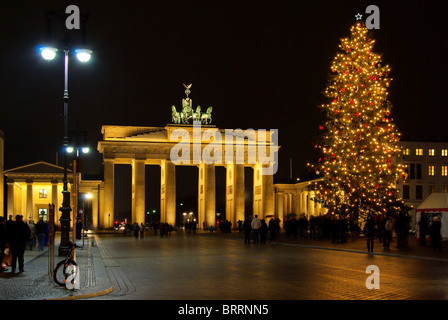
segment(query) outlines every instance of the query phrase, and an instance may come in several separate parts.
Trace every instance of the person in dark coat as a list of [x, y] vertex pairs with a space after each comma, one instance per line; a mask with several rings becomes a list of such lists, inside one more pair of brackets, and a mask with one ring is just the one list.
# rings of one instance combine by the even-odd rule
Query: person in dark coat
[[24, 254], [26, 247], [27, 242], [31, 236], [31, 232], [28, 225], [23, 221], [23, 215], [17, 215], [14, 224], [11, 224], [11, 228], [8, 232], [9, 243], [12, 257], [11, 270], [12, 273], [15, 273], [16, 266], [18, 260], [19, 268], [19, 272], [24, 272]]
[[46, 223], [44, 222], [42, 217], [40, 217], [38, 223], [34, 226], [36, 226], [36, 231], [38, 243], [39, 250], [42, 251], [45, 245], [45, 239]]
[[7, 233], [5, 225], [5, 219], [4, 217], [0, 217], [0, 272], [3, 272], [8, 270], [1, 265], [1, 264], [3, 260], [3, 257], [7, 242]]
[[430, 229], [431, 243], [434, 253], [437, 249], [440, 253], [441, 249], [441, 224], [440, 217], [438, 216], [434, 216], [433, 219]]
[[373, 217], [369, 214], [368, 218], [367, 216], [367, 221], [364, 227], [364, 235], [366, 239], [367, 243], [368, 252], [373, 252], [374, 244], [375, 224]]
[[424, 212], [422, 212], [420, 221], [419, 222], [419, 230], [420, 244], [423, 246], [427, 245], [426, 244], [426, 236], [428, 232], [427, 228], [428, 226], [428, 221], [427, 214]]
[[269, 222], [268, 228], [270, 236], [270, 240], [271, 242], [276, 240], [276, 234], [277, 228], [276, 223], [274, 219], [275, 218], [271, 218]]
[[245, 244], [250, 244], [251, 226], [251, 222], [250, 218], [248, 218], [244, 221], [243, 226], [243, 228], [245, 240]]
[[267, 238], [268, 227], [264, 219], [261, 219], [261, 226], [259, 230], [260, 238], [260, 243], [262, 244], [266, 244], [266, 236]]

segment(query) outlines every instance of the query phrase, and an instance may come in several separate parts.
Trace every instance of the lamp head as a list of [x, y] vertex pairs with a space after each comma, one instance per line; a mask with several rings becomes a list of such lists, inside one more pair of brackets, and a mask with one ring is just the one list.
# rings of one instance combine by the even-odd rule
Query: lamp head
[[70, 146], [67, 146], [66, 148], [66, 152], [69, 153], [70, 153], [74, 152], [74, 148]]
[[75, 52], [76, 56], [80, 62], [87, 62], [89, 61], [91, 57], [92, 51], [87, 49], [76, 49]]
[[40, 50], [42, 56], [45, 60], [50, 61], [54, 59], [56, 55], [57, 49], [52, 47], [41, 47]]

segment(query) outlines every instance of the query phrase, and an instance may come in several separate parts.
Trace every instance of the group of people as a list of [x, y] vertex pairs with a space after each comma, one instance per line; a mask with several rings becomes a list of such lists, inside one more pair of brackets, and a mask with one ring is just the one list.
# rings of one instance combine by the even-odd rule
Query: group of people
[[[375, 235], [377, 236], [380, 243], [382, 242], [383, 244], [382, 248], [388, 250], [391, 242], [393, 231], [395, 231], [397, 244], [397, 249], [402, 249], [407, 247], [407, 243], [410, 227], [410, 219], [406, 212], [402, 211], [395, 215], [375, 215], [369, 214], [363, 231], [367, 242], [367, 248], [369, 252], [373, 252], [374, 242]], [[436, 215], [432, 217], [431, 222], [424, 212], [419, 223], [419, 232], [420, 244], [424, 246], [426, 243], [426, 236], [430, 234], [431, 246], [434, 251], [441, 251], [441, 224], [440, 217]]]
[[[23, 221], [23, 215], [16, 215], [15, 220], [12, 219], [12, 214], [7, 221], [4, 217], [0, 217], [0, 263], [3, 263], [5, 250], [8, 247], [11, 255], [11, 272], [15, 273], [18, 263], [19, 272], [24, 272], [24, 255], [27, 245], [31, 251], [32, 250], [37, 240], [39, 250], [42, 250], [45, 245], [45, 240], [48, 233], [47, 225], [41, 217], [36, 225], [31, 218], [27, 223]], [[8, 269], [2, 265], [0, 267], [0, 272], [4, 272]]]
[[252, 239], [254, 244], [265, 244], [268, 237], [271, 242], [276, 240], [278, 238], [280, 230], [280, 220], [278, 219], [270, 218], [268, 225], [264, 219], [259, 219], [257, 214], [251, 219], [250, 217], [242, 223], [242, 230], [244, 233], [245, 244], [250, 244]]
[[359, 234], [359, 228], [353, 219], [348, 219], [343, 216], [329, 214], [316, 217], [313, 214], [308, 221], [305, 214], [301, 214], [298, 220], [295, 216], [288, 217], [284, 224], [285, 233], [288, 238], [291, 237], [303, 239], [307, 239], [308, 237], [312, 240], [330, 240], [335, 243], [342, 243], [347, 242], [347, 238], [348, 232], [355, 236], [355, 235]]
[[[330, 240], [334, 243], [347, 243], [348, 235], [352, 236], [354, 241], [357, 238], [361, 231], [357, 221], [353, 218], [328, 214], [316, 217], [311, 215], [309, 221], [303, 213], [298, 219], [294, 216], [288, 217], [283, 226], [287, 237], [299, 237], [302, 239], [309, 238], [313, 240]], [[377, 238], [382, 245], [382, 250], [389, 250], [393, 234], [395, 231], [396, 239], [396, 248], [403, 249], [407, 247], [410, 228], [410, 217], [404, 210], [396, 214], [369, 214], [362, 229], [363, 236], [366, 240], [368, 252], [373, 252], [374, 248], [374, 239]], [[263, 219], [259, 219], [257, 215], [252, 219], [248, 218], [245, 222], [239, 221], [239, 229], [244, 232], [245, 243], [262, 243], [266, 243], [266, 239], [273, 241], [278, 237], [280, 230], [280, 220], [271, 218], [268, 226]], [[426, 240], [426, 236], [430, 235], [431, 246], [434, 251], [441, 251], [441, 221], [439, 216], [435, 215], [429, 219], [428, 215], [423, 213], [419, 225], [419, 233], [420, 243], [425, 246]]]
[[[125, 237], [129, 232], [129, 235], [133, 235], [136, 239], [140, 238], [144, 238], [144, 235], [147, 228], [143, 223], [138, 224], [136, 221], [134, 224], [128, 223], [126, 225], [123, 233]], [[154, 235], [157, 235], [159, 229], [161, 238], [170, 236], [172, 231], [173, 231], [173, 227], [169, 224], [167, 223], [153, 222], [155, 223], [150, 224], [150, 228], [152, 228], [154, 232]]]
[[430, 236], [431, 246], [433, 249], [433, 251], [441, 251], [441, 220], [439, 215], [434, 215], [430, 216], [427, 212], [422, 212], [420, 220], [418, 223], [419, 225], [419, 234], [420, 244], [425, 247], [426, 243], [426, 239], [428, 234]]

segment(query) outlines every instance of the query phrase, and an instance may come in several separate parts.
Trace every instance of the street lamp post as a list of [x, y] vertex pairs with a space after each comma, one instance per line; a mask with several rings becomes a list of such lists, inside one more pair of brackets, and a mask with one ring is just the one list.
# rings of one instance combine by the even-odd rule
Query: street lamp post
[[[59, 256], [65, 256], [69, 252], [70, 246], [69, 236], [70, 230], [70, 213], [72, 210], [70, 206], [70, 193], [68, 190], [67, 170], [68, 164], [67, 147], [68, 149], [68, 104], [69, 100], [68, 87], [68, 77], [69, 49], [65, 47], [64, 52], [64, 92], [63, 96], [64, 110], [64, 133], [63, 144], [64, 166], [63, 191], [62, 190], [63, 198], [62, 206], [58, 209], [61, 213], [60, 224], [61, 222], [61, 242], [58, 251]], [[56, 56], [57, 49], [50, 47], [41, 47], [41, 53], [43, 58], [48, 61], [53, 60]], [[78, 50], [74, 50], [79, 61], [84, 63], [89, 61], [92, 51], [85, 49]]]

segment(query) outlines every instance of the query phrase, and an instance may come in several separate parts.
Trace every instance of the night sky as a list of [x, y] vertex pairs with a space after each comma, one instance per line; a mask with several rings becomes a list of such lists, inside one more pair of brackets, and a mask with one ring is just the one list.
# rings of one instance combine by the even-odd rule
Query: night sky
[[[293, 180], [310, 178], [305, 164], [317, 159], [311, 140], [318, 133], [318, 124], [323, 118], [317, 106], [327, 101], [322, 94], [329, 78], [330, 64], [338, 50], [339, 39], [347, 36], [358, 12], [363, 14], [370, 3], [380, 8], [380, 30], [374, 30], [375, 51], [383, 54], [383, 63], [391, 66], [393, 81], [389, 89], [393, 117], [403, 136], [418, 139], [447, 139], [447, 107], [446, 102], [448, 64], [447, 60], [448, 44], [447, 1], [297, 1], [293, 0], [257, 1], [69, 1], [1, 1], [0, 6], [0, 29], [2, 48], [0, 52], [0, 128], [6, 136], [5, 153], [5, 170], [39, 161], [56, 162], [56, 154], [63, 137], [63, 55], [50, 62], [44, 61], [35, 49], [46, 40], [45, 10], [65, 11], [67, 5], [74, 4], [89, 15], [85, 45], [95, 52], [91, 62], [82, 65], [72, 56], [69, 68], [69, 116], [70, 130], [87, 131], [89, 144], [93, 152], [84, 158], [84, 174], [101, 175], [101, 155], [95, 150], [104, 125], [164, 126], [171, 121], [171, 106], [180, 107], [185, 94], [182, 83], [193, 83], [190, 96], [194, 106], [213, 107], [213, 123], [221, 129], [279, 129], [279, 170], [275, 177], [276, 182], [288, 181], [290, 174], [290, 158], [293, 158]], [[53, 19], [52, 38], [55, 46], [62, 48], [63, 20]], [[69, 36], [74, 46], [83, 40], [79, 31], [70, 31]]]

